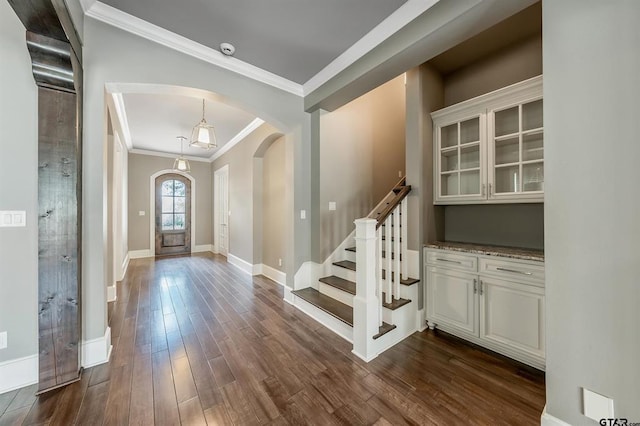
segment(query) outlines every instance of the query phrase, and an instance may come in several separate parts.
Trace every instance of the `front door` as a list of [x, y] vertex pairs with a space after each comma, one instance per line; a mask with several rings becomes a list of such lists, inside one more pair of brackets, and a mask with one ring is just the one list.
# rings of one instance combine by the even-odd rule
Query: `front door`
[[165, 174], [156, 178], [155, 185], [155, 255], [181, 254], [191, 252], [191, 187], [189, 179], [177, 174]]

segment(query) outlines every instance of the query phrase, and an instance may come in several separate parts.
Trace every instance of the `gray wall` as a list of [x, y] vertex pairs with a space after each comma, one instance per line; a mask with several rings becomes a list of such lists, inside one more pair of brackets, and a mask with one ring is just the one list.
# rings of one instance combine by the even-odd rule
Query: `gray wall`
[[262, 195], [263, 199], [262, 218], [262, 263], [278, 270], [284, 270], [278, 263], [279, 258], [284, 260], [285, 252], [285, 194], [286, 190], [285, 183], [285, 140], [281, 137], [272, 143], [263, 155], [263, 188]]
[[[544, 217], [542, 204], [506, 204], [502, 205], [436, 207], [436, 211], [442, 211], [444, 230], [439, 229], [437, 234], [444, 235], [444, 240], [529, 248], [542, 249], [544, 244]], [[542, 74], [542, 43], [541, 34], [510, 46], [464, 67], [444, 77], [444, 106], [448, 106]]]
[[450, 74], [445, 77], [444, 106], [449, 106], [457, 103], [535, 76], [542, 74], [542, 34], [536, 36], [517, 43], [460, 69]]
[[0, 228], [0, 331], [8, 331], [8, 348], [0, 350], [0, 362], [37, 354], [38, 349], [37, 332], [38, 251], [37, 170], [38, 147], [37, 134], [37, 90], [31, 71], [31, 63], [25, 41], [25, 29], [7, 2], [0, 0], [0, 56], [3, 62], [0, 71], [0, 168], [0, 210], [23, 210], [27, 212], [26, 222], [27, 226], [23, 228]]
[[[263, 160], [258, 160], [258, 171], [255, 170], [254, 163], [256, 152], [261, 148], [266, 149], [273, 141], [274, 135], [281, 136], [277, 129], [270, 124], [265, 123], [246, 137], [243, 141], [214, 161], [212, 167], [214, 172], [225, 165], [229, 165], [229, 253], [253, 265], [262, 263], [262, 243], [263, 239], [262, 216], [254, 213], [254, 206], [262, 211], [263, 205], [263, 199], [262, 195], [263, 187]], [[282, 143], [286, 145], [286, 140]]]
[[[392, 188], [399, 179], [398, 172], [405, 174], [405, 99], [404, 76], [401, 75], [333, 112], [323, 114], [320, 118], [320, 186], [321, 260], [326, 259], [331, 253], [354, 229], [354, 220], [366, 216], [372, 209]], [[328, 204], [331, 200], [336, 202], [337, 210], [329, 211]]]
[[593, 424], [582, 415], [580, 388], [584, 387], [614, 399], [616, 417], [625, 417], [630, 422], [640, 422], [640, 308], [640, 290], [638, 268], [640, 261], [640, 199], [638, 187], [640, 180], [640, 119], [640, 27], [637, 22], [640, 15], [640, 2], [633, 0], [603, 1], [593, 0], [543, 1], [544, 43], [545, 196], [545, 252], [547, 316], [547, 413], [571, 424]]
[[[128, 204], [128, 211], [129, 235], [128, 242], [129, 250], [141, 250], [150, 249], [150, 221], [155, 220], [151, 217], [150, 206], [150, 177], [155, 173], [162, 170], [171, 170], [174, 162], [173, 158], [136, 154], [130, 153], [128, 165], [128, 191], [129, 195]], [[192, 244], [192, 250], [197, 245], [203, 245], [212, 244], [212, 176], [210, 163], [205, 162], [191, 161], [191, 175], [195, 181], [195, 223], [196, 237]], [[139, 211], [145, 211], [145, 216], [139, 216]]]
[[528, 248], [544, 250], [544, 204], [533, 204], [473, 205], [447, 206], [444, 210], [444, 222], [445, 226], [444, 235], [446, 241], [463, 242]]

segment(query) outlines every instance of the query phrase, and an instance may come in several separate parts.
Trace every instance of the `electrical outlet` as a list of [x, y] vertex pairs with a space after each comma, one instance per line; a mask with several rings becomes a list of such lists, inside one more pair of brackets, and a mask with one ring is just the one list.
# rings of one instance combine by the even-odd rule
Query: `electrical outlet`
[[4, 332], [0, 332], [0, 349], [4, 349], [7, 348], [8, 344], [8, 340], [7, 333], [6, 331]]
[[142, 210], [143, 211], [139, 211], [139, 216], [145, 216], [146, 212]]
[[585, 388], [583, 388], [583, 401], [584, 415], [589, 418], [598, 421], [601, 419], [608, 419], [615, 418], [614, 411], [614, 401], [606, 396], [596, 393]]
[[280, 258], [279, 257], [278, 262], [279, 266], [282, 266], [282, 259]]
[[329, 202], [329, 210], [331, 211], [335, 211], [336, 209], [336, 202]]

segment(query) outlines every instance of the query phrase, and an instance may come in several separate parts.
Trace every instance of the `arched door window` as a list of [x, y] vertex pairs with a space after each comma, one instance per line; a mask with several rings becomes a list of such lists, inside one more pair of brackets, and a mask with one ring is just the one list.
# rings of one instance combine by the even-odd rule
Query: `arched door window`
[[190, 234], [191, 222], [191, 183], [189, 179], [177, 174], [165, 174], [156, 178], [156, 215], [155, 219], [156, 227], [155, 249], [156, 255], [187, 253], [191, 252], [191, 238]]

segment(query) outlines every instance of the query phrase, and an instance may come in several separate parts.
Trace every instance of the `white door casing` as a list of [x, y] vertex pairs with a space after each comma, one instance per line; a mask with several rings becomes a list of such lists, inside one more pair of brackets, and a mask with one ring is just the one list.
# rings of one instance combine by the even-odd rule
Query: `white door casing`
[[228, 199], [229, 191], [228, 187], [229, 175], [229, 166], [225, 165], [214, 172], [214, 252], [227, 256], [229, 249], [229, 204]]

